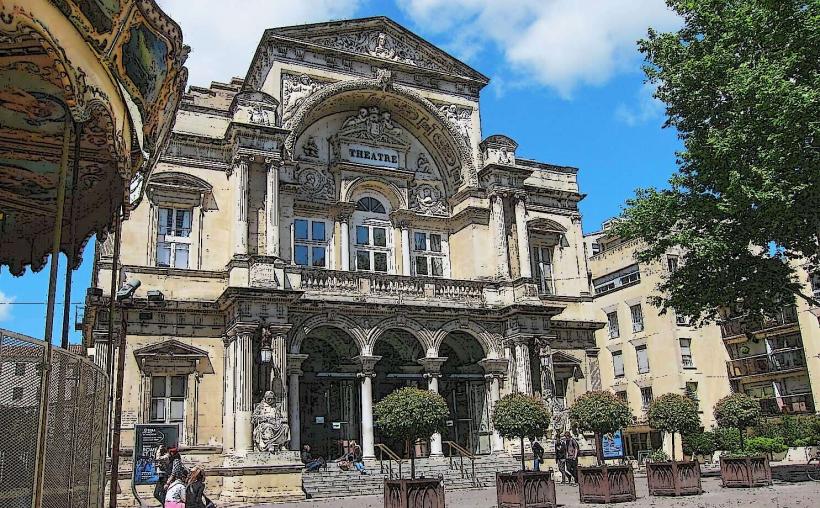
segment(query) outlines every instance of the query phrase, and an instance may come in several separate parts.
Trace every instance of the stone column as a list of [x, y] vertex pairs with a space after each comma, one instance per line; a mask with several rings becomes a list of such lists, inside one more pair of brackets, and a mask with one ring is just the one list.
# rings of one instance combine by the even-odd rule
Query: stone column
[[497, 276], [503, 279], [509, 279], [510, 275], [510, 270], [508, 256], [507, 240], [505, 222], [503, 195], [498, 193], [490, 194], [491, 206], [491, 221], [490, 226], [498, 261], [497, 270]]
[[587, 362], [589, 371], [588, 374], [589, 384], [588, 389], [598, 391], [602, 389], [601, 377], [598, 356], [600, 349], [598, 348], [588, 348], [586, 351]]
[[307, 359], [308, 355], [304, 354], [287, 354], [287, 372], [289, 377], [288, 386], [288, 391], [290, 434], [290, 449], [297, 451], [301, 450], [301, 441], [300, 432], [301, 428], [299, 386], [300, 378], [303, 374], [301, 367], [302, 363]]
[[529, 338], [519, 338], [514, 341], [516, 361], [515, 365], [516, 369], [516, 391], [526, 394], [532, 394], [532, 386], [529, 351]]
[[235, 355], [234, 374], [234, 437], [235, 453], [242, 454], [253, 451], [252, 428], [252, 418], [253, 406], [252, 393], [253, 385], [252, 381], [253, 369], [253, 340], [256, 330], [256, 325], [245, 325], [236, 328], [233, 343]]
[[[441, 376], [441, 366], [447, 361], [447, 357], [427, 357], [417, 361], [423, 365], [425, 371], [424, 376], [428, 381], [428, 390], [434, 393], [439, 393], [438, 381]], [[443, 456], [442, 437], [440, 433], [434, 433], [430, 438], [430, 456]]]
[[410, 241], [409, 228], [407, 222], [402, 222], [398, 225], [401, 229], [402, 255], [403, 275], [411, 275]]
[[336, 220], [340, 228], [341, 246], [340, 244], [341, 252], [341, 269], [345, 271], [350, 271], [350, 254], [349, 231], [349, 216], [345, 215], [339, 215]]
[[248, 251], [248, 161], [246, 157], [238, 156], [234, 158], [235, 169], [234, 172], [237, 179], [236, 189], [235, 216], [235, 225], [234, 254], [245, 255]]
[[372, 379], [375, 377], [374, 366], [381, 358], [381, 356], [369, 356], [361, 355], [354, 358], [361, 363], [362, 369], [357, 375], [361, 381], [361, 398], [362, 430], [362, 449], [364, 458], [375, 458], [375, 448], [373, 414]]
[[235, 342], [228, 336], [223, 336], [224, 350], [224, 360], [223, 364], [224, 368], [223, 375], [224, 379], [223, 386], [224, 393], [223, 408], [223, 452], [226, 453], [232, 452], [235, 448], [234, 433], [234, 418], [235, 406], [234, 402], [235, 368]]
[[279, 177], [278, 173], [279, 167], [279, 162], [278, 158], [269, 158], [265, 160], [267, 167], [266, 184], [266, 256], [280, 256], [280, 251], [279, 212], [278, 207]]
[[520, 277], [525, 278], [531, 278], [532, 276], [528, 230], [526, 222], [526, 213], [525, 194], [517, 194], [515, 197], [515, 212], [516, 228], [518, 247], [518, 254], [520, 273]]
[[[489, 384], [490, 413], [492, 412], [496, 404], [500, 398], [500, 383], [509, 366], [509, 362], [505, 359], [485, 359], [478, 362], [485, 371], [485, 379]], [[493, 428], [492, 443], [492, 452], [504, 452], [504, 443], [503, 439], [497, 431]]]

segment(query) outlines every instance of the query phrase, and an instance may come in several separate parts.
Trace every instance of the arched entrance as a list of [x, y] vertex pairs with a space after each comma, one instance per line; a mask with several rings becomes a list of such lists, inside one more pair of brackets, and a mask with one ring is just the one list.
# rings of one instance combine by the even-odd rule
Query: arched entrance
[[[423, 376], [423, 366], [417, 361], [425, 356], [425, 351], [421, 343], [410, 333], [401, 329], [389, 329], [376, 341], [373, 352], [374, 356], [382, 356], [374, 368], [376, 376], [374, 382], [374, 401], [377, 402], [396, 390], [408, 386], [423, 389], [427, 389], [427, 382]], [[393, 451], [404, 457], [410, 457], [410, 451], [404, 442], [382, 436], [377, 427], [375, 433], [376, 442], [385, 444]], [[428, 445], [424, 443], [418, 446], [416, 450], [416, 456], [423, 456], [428, 454]]]
[[324, 326], [313, 329], [305, 338], [300, 353], [308, 355], [301, 366], [303, 373], [299, 387], [300, 423], [301, 445], [309, 444], [313, 452], [330, 460], [340, 457], [349, 440], [361, 440], [360, 384], [357, 380], [357, 374], [361, 369], [360, 363], [356, 360], [359, 350], [353, 338], [339, 328]]
[[492, 433], [490, 421], [490, 403], [488, 391], [484, 376], [484, 370], [478, 362], [486, 356], [480, 343], [468, 333], [455, 330], [446, 336], [439, 349], [439, 356], [448, 358], [442, 366], [439, 393], [446, 399], [450, 412], [450, 419], [447, 423], [447, 430], [442, 436], [445, 441], [453, 441], [475, 454], [489, 454], [492, 450]]

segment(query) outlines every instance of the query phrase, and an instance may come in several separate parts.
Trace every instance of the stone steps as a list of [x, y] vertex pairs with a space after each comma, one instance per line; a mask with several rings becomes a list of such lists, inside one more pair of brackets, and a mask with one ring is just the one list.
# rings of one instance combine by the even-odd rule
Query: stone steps
[[[454, 458], [452, 470], [448, 458], [425, 458], [416, 460], [416, 477], [443, 478], [446, 490], [454, 490], [495, 486], [495, 472], [517, 470], [520, 464], [511, 456], [504, 454], [477, 457], [475, 464], [475, 479], [473, 479], [469, 460], [464, 460], [464, 479], [462, 475], [458, 459]], [[308, 499], [344, 497], [367, 495], [380, 495], [383, 491], [383, 481], [388, 478], [387, 462], [384, 466], [384, 473], [380, 472], [378, 461], [366, 461], [366, 467], [370, 475], [362, 475], [356, 471], [341, 471], [335, 463], [328, 464], [327, 470], [303, 474], [303, 488]], [[410, 475], [410, 462], [402, 465], [402, 476], [407, 479]], [[393, 466], [394, 478], [399, 475], [395, 463]]]

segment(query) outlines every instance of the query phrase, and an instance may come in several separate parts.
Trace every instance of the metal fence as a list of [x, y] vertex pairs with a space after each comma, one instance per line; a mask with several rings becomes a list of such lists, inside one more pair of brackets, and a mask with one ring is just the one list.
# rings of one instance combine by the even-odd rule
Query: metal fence
[[[108, 384], [107, 374], [88, 359], [56, 347], [51, 347], [50, 375], [44, 376], [48, 349], [45, 342], [0, 328], [0, 505], [4, 508], [30, 508], [37, 484], [37, 452], [39, 444], [44, 438], [42, 508], [97, 508], [102, 504], [105, 475]], [[46, 412], [45, 435], [37, 433], [41, 409]]]

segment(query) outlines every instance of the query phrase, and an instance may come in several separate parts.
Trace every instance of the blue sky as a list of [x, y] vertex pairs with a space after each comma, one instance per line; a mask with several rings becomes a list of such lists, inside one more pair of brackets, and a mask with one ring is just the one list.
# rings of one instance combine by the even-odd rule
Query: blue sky
[[[617, 214], [636, 187], [663, 186], [675, 168], [675, 152], [680, 146], [674, 131], [662, 129], [663, 107], [651, 98], [651, 89], [643, 84], [642, 59], [635, 43], [650, 25], [663, 30], [674, 29], [680, 21], [667, 11], [662, 0], [398, 0], [243, 0], [239, 10], [236, 3], [219, 0], [159, 0], [159, 4], [182, 26], [185, 42], [192, 47], [189, 84], [207, 86], [211, 80], [226, 81], [233, 76], [243, 76], [264, 28], [353, 17], [386, 15], [456, 56], [492, 79], [481, 95], [482, 135], [504, 133], [519, 142], [518, 155], [546, 162], [579, 167], [580, 190], [588, 196], [581, 204], [585, 232], [597, 230], [603, 220]], [[43, 337], [49, 268], [14, 279], [5, 268], [0, 270], [0, 327], [39, 337]], [[82, 266], [74, 277], [72, 301], [81, 303], [92, 274], [93, 242], [89, 242]], [[54, 335], [58, 340], [63, 307], [58, 306]], [[79, 333], [72, 330], [72, 342], [80, 341]], [[56, 301], [63, 302], [62, 284]], [[63, 280], [64, 259], [60, 271]]]

